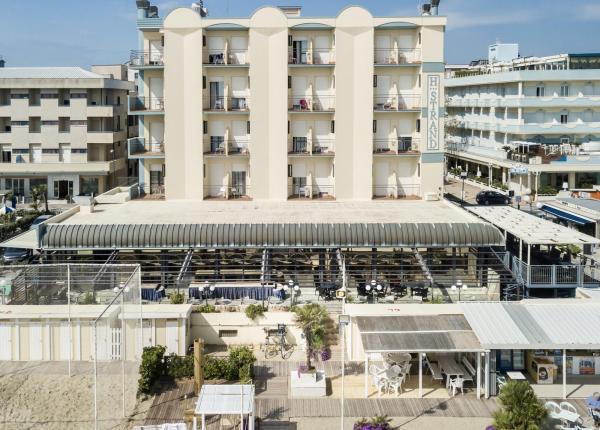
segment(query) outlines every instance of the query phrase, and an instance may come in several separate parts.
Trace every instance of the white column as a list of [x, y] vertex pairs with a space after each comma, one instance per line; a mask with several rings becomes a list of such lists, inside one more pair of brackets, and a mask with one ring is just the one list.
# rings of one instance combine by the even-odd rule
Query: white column
[[201, 428], [202, 430], [206, 430], [206, 425], [205, 414], [202, 414], [201, 423]]
[[369, 358], [368, 353], [365, 353], [365, 361], [364, 380], [364, 390], [365, 398], [368, 398], [368, 372]]
[[567, 399], [566, 384], [567, 366], [566, 361], [567, 363], [566, 349], [563, 349], [562, 370], [562, 374], [563, 384], [562, 382], [563, 388], [563, 399], [565, 400]]
[[477, 391], [477, 399], [480, 399], [481, 389], [481, 353], [477, 351], [477, 383], [476, 387]]
[[422, 357], [423, 353], [419, 352], [418, 354], [419, 358], [418, 363], [419, 361], [419, 397], [421, 398], [423, 397], [422, 388]]
[[489, 356], [489, 352], [486, 352], [485, 359], [484, 379], [485, 395], [485, 399], [489, 398], [489, 391], [490, 393], [489, 386], [490, 377], [489, 372], [489, 361], [490, 357]]
[[195, 415], [193, 418], [193, 430], [197, 430], [197, 418]]

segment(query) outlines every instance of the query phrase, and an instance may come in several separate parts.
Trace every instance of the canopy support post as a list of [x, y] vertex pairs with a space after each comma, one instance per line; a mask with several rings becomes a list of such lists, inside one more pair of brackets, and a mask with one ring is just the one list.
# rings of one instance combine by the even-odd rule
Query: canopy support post
[[485, 394], [485, 398], [488, 399], [489, 397], [490, 389], [489, 391], [490, 377], [489, 371], [490, 365], [490, 359], [489, 352], [485, 352], [485, 363], [484, 378]]
[[419, 390], [419, 398], [421, 398], [423, 397], [422, 386], [422, 375], [422, 355], [424, 355], [420, 352], [418, 353], [419, 361], [418, 359], [419, 365]]
[[477, 399], [480, 399], [481, 395], [481, 353], [477, 351], [477, 387], [476, 385], [477, 393]]
[[567, 398], [566, 382], [567, 368], [567, 362], [566, 349], [563, 349], [562, 366], [562, 379], [563, 379], [562, 383], [563, 399], [566, 400]]
[[365, 361], [364, 380], [364, 392], [365, 398], [368, 398], [368, 371], [369, 361], [369, 357], [368, 353], [365, 353]]
[[205, 414], [202, 414], [201, 423], [201, 428], [202, 430], [206, 430], [206, 423]]

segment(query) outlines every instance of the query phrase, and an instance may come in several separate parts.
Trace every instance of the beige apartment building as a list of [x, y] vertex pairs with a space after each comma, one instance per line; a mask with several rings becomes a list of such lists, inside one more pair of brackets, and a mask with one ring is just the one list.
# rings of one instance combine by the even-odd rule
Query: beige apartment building
[[133, 89], [133, 84], [126, 81], [126, 69], [120, 66], [96, 66], [90, 71], [75, 67], [0, 68], [0, 190], [9, 190], [17, 196], [29, 197], [32, 186], [46, 185], [50, 199], [62, 199], [83, 194], [100, 193], [111, 187], [119, 176], [127, 176], [126, 142], [127, 138], [127, 92]]
[[130, 98], [130, 113], [139, 116], [139, 136], [129, 140], [129, 156], [139, 160], [139, 180], [148, 193], [165, 194], [167, 199], [247, 199], [277, 201], [292, 199], [370, 200], [374, 198], [432, 198], [441, 194], [443, 185], [443, 113], [444, 39], [445, 17], [427, 15], [412, 17], [374, 17], [362, 7], [346, 7], [337, 17], [304, 18], [299, 7], [262, 7], [247, 18], [211, 18], [198, 8], [177, 8], [162, 19], [147, 0], [138, 3], [139, 47], [132, 53], [131, 66], [138, 71], [138, 94]]

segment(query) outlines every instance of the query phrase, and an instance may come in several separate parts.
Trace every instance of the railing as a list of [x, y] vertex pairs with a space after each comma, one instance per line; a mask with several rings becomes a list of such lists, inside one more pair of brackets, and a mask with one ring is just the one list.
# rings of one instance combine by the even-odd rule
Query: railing
[[206, 55], [203, 60], [203, 64], [214, 65], [245, 65], [249, 63], [248, 58], [248, 49], [205, 49]]
[[394, 199], [410, 197], [418, 197], [420, 194], [420, 184], [404, 184], [400, 183], [395, 185], [391, 184], [376, 184], [372, 186], [373, 194], [374, 199]]
[[335, 139], [317, 139], [311, 140], [304, 138], [305, 139], [288, 140], [288, 153], [291, 154], [323, 155], [334, 155], [334, 149]]
[[600, 277], [595, 275], [600, 275], [595, 267], [578, 264], [554, 265], [530, 265], [513, 256], [513, 270], [518, 279], [529, 287], [556, 287], [554, 288], [567, 287], [600, 286]]
[[413, 110], [420, 109], [421, 103], [421, 99], [420, 95], [412, 94], [406, 94], [408, 95], [389, 96], [391, 95], [383, 96], [374, 96], [374, 111], [390, 111]]
[[409, 136], [400, 136], [394, 139], [374, 139], [374, 153], [379, 154], [391, 154], [414, 153], [418, 153], [420, 149], [420, 139]]
[[209, 97], [204, 98], [203, 104], [204, 106], [204, 110], [213, 111], [238, 111], [242, 112], [249, 111], [250, 107], [250, 98], [245, 96], [241, 97], [217, 96]]
[[319, 95], [315, 96], [305, 95], [294, 95], [288, 98], [288, 110], [296, 112], [333, 112], [335, 109], [335, 96], [331, 95]]
[[420, 49], [416, 48], [374, 48], [375, 56], [374, 60], [375, 64], [382, 64], [393, 65], [404, 64], [421, 63], [421, 53]]
[[301, 51], [302, 52], [291, 51], [288, 56], [288, 64], [295, 65], [331, 65], [335, 64], [335, 50], [328, 48], [314, 48]]
[[164, 156], [164, 142], [146, 142], [144, 138], [136, 137], [128, 140], [128, 150], [129, 156]]
[[162, 50], [153, 50], [149, 51], [137, 50], [132, 50], [130, 54], [130, 66], [164, 66], [164, 54]]
[[164, 97], [147, 97], [140, 96], [136, 97], [129, 97], [130, 111], [154, 111], [158, 112], [160, 111], [164, 111]]
[[216, 136], [213, 136], [213, 139], [205, 140], [204, 145], [204, 154], [211, 155], [249, 155], [249, 139], [233, 139], [233, 140], [215, 139]]
[[248, 200], [250, 196], [250, 186], [242, 184], [233, 184], [228, 186], [224, 185], [204, 185], [204, 194], [205, 198], [212, 199], [226, 200], [243, 199]]
[[305, 199], [309, 200], [314, 199], [326, 199], [331, 200], [335, 199], [335, 189], [334, 185], [328, 184], [320, 184], [315, 181], [313, 184], [300, 184], [288, 186], [288, 198], [293, 199]]

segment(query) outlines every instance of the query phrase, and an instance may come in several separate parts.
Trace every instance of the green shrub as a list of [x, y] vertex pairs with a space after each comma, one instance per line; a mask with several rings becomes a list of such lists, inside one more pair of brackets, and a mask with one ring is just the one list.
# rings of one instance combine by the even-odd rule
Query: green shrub
[[495, 429], [522, 429], [533, 430], [540, 429], [543, 421], [546, 417], [547, 411], [539, 401], [533, 389], [528, 383], [520, 381], [509, 381], [503, 387], [500, 392], [498, 398], [502, 408], [493, 413], [494, 425]]
[[210, 304], [206, 304], [198, 306], [197, 306], [193, 308], [193, 312], [204, 313], [219, 313], [219, 312], [215, 307], [214, 305]]
[[554, 187], [550, 185], [545, 185], [538, 188], [538, 192], [536, 192], [540, 195], [556, 195], [558, 192], [557, 188]]
[[265, 309], [262, 305], [258, 304], [251, 304], [246, 307], [245, 312], [246, 316], [251, 320], [255, 320], [256, 318], [264, 316], [264, 313]]
[[139, 370], [140, 377], [138, 381], [138, 396], [150, 393], [153, 385], [160, 376], [164, 374], [165, 365], [163, 358], [167, 347], [158, 345], [159, 346], [145, 347], [142, 354], [142, 361]]
[[246, 383], [251, 381], [253, 376], [253, 365], [256, 359], [253, 353], [248, 347], [242, 346], [238, 346], [231, 349], [227, 358], [220, 358], [208, 357], [203, 365], [204, 375], [206, 379], [224, 379], [230, 381], [235, 381], [239, 380]]
[[183, 304], [185, 301], [185, 297], [183, 293], [178, 293], [174, 292], [169, 295], [169, 297], [171, 304]]
[[86, 292], [82, 297], [80, 301], [80, 304], [86, 305], [95, 304], [95, 300], [92, 292]]
[[179, 356], [173, 353], [166, 357], [165, 356], [167, 374], [175, 379], [190, 378], [194, 377], [194, 359], [193, 355]]
[[203, 366], [204, 374], [205, 379], [213, 380], [218, 379], [227, 379], [226, 377], [228, 374], [228, 359], [223, 359], [208, 357], [205, 362]]

